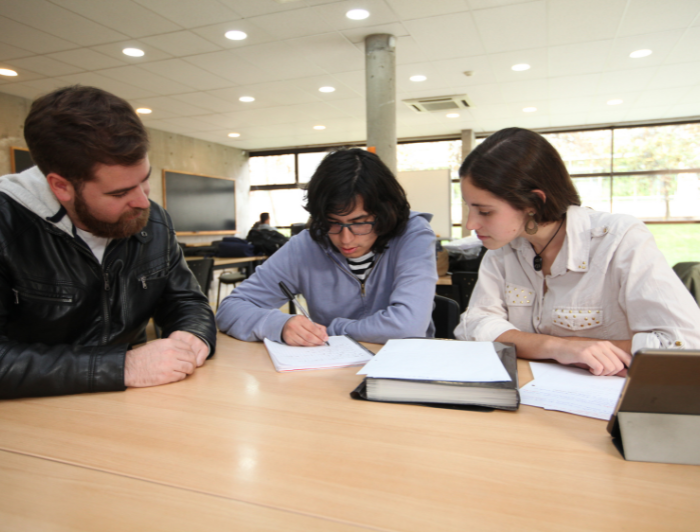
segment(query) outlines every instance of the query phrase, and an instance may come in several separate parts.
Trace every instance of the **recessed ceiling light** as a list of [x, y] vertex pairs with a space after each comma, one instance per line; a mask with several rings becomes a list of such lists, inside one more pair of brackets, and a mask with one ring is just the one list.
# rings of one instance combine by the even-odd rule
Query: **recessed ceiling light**
[[137, 113], [142, 114], [151, 114], [152, 112], [153, 111], [149, 108], [137, 108], [136, 111]]
[[538, 111], [536, 107], [525, 107], [527, 108], [523, 108], [523, 112], [529, 113]]
[[255, 101], [255, 98], [250, 96], [243, 96], [239, 98], [239, 101], [249, 103], [247, 102], [251, 102]]
[[612, 99], [606, 102], [609, 105], [618, 105], [623, 103], [623, 100], [619, 99]]
[[228, 137], [235, 138], [237, 138], [241, 136], [240, 133], [237, 133], [233, 132], [228, 134]]
[[325, 93], [330, 93], [335, 91], [336, 90], [334, 87], [330, 86], [324, 86], [319, 88], [319, 91]]
[[637, 50], [630, 53], [630, 57], [633, 58], [641, 58], [646, 57], [652, 54], [652, 51], [648, 49], [640, 49], [642, 50]]
[[421, 82], [426, 80], [427, 78], [426, 76], [422, 75], [415, 75], [408, 78], [413, 82]]
[[523, 64], [518, 64], [514, 65], [511, 67], [513, 71], [525, 71], [530, 69], [531, 68], [529, 64], [521, 63]]
[[225, 33], [225, 37], [230, 40], [243, 40], [247, 38], [247, 34], [245, 32], [237, 30], [232, 30]]
[[326, 126], [321, 125], [320, 125], [313, 126], [313, 129], [318, 130], [322, 130], [326, 129]]
[[445, 116], [448, 118], [458, 118], [460, 116], [459, 113], [450, 113]]
[[346, 17], [353, 20], [363, 20], [369, 17], [370, 13], [366, 10], [362, 9], [354, 9], [346, 12]]
[[15, 71], [10, 69], [6, 69], [2, 68], [1, 70], [0, 68], [0, 75], [7, 76], [15, 76], [19, 75]]
[[145, 55], [145, 53], [143, 50], [136, 48], [126, 48], [122, 50], [123, 54], [133, 57], [141, 57]]

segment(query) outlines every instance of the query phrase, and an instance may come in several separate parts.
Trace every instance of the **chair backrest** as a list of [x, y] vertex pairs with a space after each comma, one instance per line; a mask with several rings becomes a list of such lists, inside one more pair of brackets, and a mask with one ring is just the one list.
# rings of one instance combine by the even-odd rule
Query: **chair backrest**
[[460, 311], [464, 312], [468, 306], [469, 301], [478, 277], [478, 272], [457, 271], [452, 273], [452, 282], [453, 286], [457, 286], [460, 296]]
[[206, 295], [208, 294], [212, 278], [214, 259], [209, 257], [203, 259], [186, 261], [188, 266], [194, 275], [203, 293]]
[[435, 303], [432, 315], [432, 319], [436, 329], [435, 334], [435, 338], [455, 339], [454, 330], [459, 323], [460, 315], [460, 311], [458, 303], [452, 299], [435, 294], [434, 301]]
[[302, 232], [306, 227], [306, 223], [294, 223], [292, 224], [291, 225], [291, 235], [293, 236]]

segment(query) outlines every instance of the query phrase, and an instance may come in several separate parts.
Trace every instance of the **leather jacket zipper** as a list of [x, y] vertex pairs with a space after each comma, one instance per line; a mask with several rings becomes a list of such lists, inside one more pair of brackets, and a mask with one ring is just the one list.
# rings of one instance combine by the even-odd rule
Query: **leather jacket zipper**
[[[39, 295], [23, 292], [22, 297], [26, 299], [30, 299], [42, 301], [47, 301], [63, 303], [73, 303], [73, 297], [64, 297], [43, 295]], [[21, 293], [16, 289], [12, 289], [15, 295], [15, 305], [20, 303], [19, 297]]]

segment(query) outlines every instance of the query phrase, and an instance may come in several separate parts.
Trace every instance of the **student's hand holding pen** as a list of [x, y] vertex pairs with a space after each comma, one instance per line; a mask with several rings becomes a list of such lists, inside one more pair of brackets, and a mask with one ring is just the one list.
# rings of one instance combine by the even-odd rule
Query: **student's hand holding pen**
[[325, 326], [317, 324], [302, 315], [297, 315], [287, 321], [282, 331], [282, 339], [287, 345], [296, 346], [318, 346], [323, 345], [328, 341], [328, 337]]

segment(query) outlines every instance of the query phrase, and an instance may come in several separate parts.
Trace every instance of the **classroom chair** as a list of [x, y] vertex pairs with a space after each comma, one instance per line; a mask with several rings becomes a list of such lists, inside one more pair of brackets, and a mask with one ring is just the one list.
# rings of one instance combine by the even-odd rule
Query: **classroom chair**
[[247, 276], [239, 271], [234, 272], [223, 272], [219, 277], [217, 292], [217, 299], [216, 308], [218, 309], [219, 304], [220, 300], [220, 295], [221, 285], [224, 284], [228, 285], [231, 284], [235, 287], [236, 284], [245, 280]]
[[458, 303], [452, 299], [435, 294], [434, 301], [434, 309], [432, 315], [432, 319], [436, 329], [435, 334], [435, 338], [455, 339], [454, 330], [459, 323], [460, 315], [460, 309]]
[[201, 258], [203, 259], [191, 260], [186, 261], [187, 265], [194, 275], [199, 285], [202, 292], [207, 296], [211, 283], [213, 272], [214, 258]]
[[454, 271], [452, 274], [452, 285], [457, 287], [458, 295], [459, 293], [460, 312], [464, 312], [468, 306], [470, 298], [478, 277], [478, 272]]

